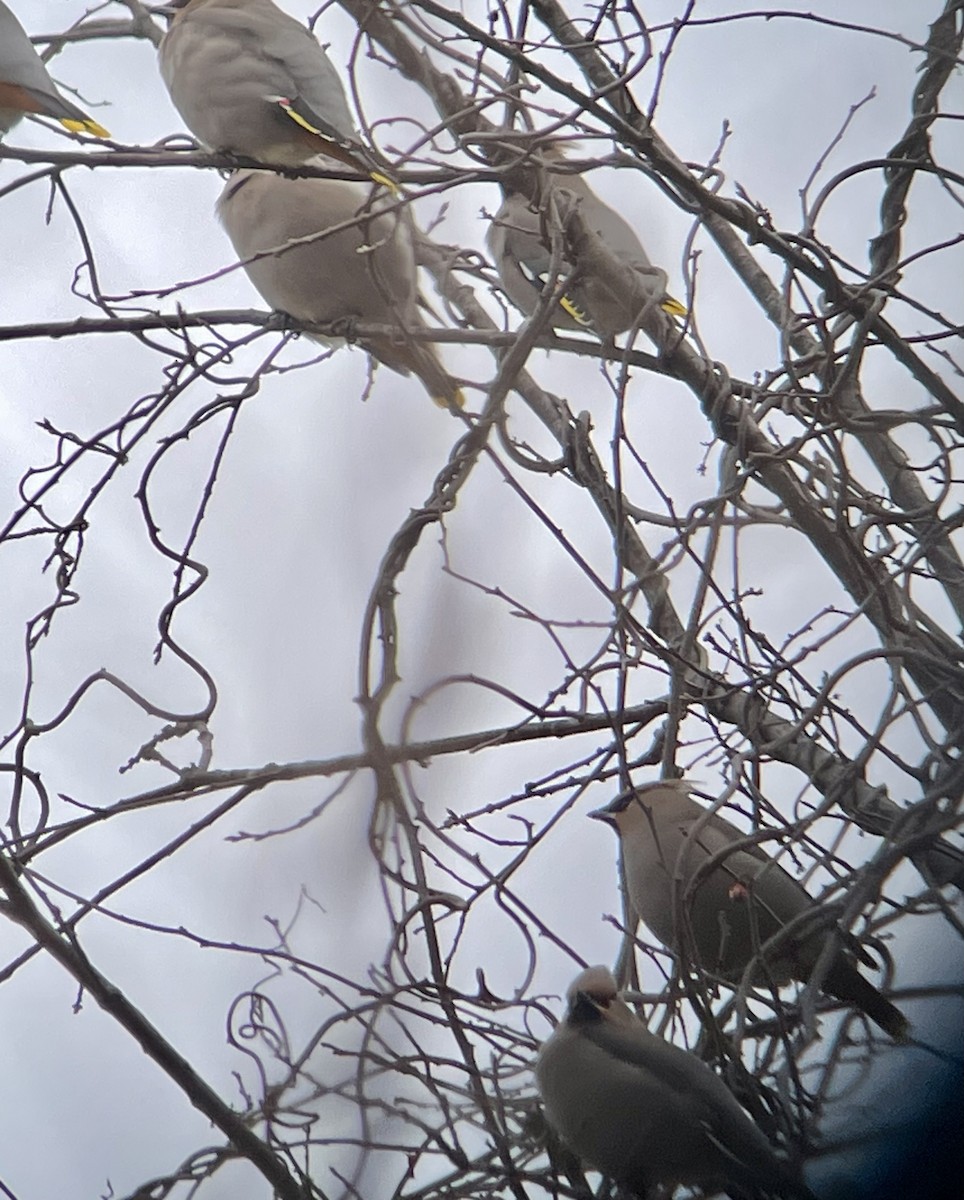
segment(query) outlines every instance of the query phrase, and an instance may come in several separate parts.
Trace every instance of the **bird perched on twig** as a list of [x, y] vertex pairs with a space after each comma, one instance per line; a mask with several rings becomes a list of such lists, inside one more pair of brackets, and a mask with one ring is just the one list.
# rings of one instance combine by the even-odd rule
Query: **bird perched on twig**
[[159, 47], [159, 69], [175, 106], [192, 133], [211, 150], [246, 157], [279, 166], [299, 166], [320, 155], [349, 165], [390, 187], [394, 187], [358, 136], [338, 73], [317, 40], [306, 27], [268, 0], [172, 0], [159, 10], [169, 14], [172, 22]]
[[719, 1077], [694, 1055], [653, 1034], [618, 997], [615, 981], [609, 969], [598, 965], [580, 973], [569, 987], [567, 1013], [540, 1050], [534, 1072], [549, 1124], [572, 1152], [643, 1200], [656, 1185], [683, 1185], [726, 1190], [731, 1197], [814, 1198], [792, 1165], [779, 1156]]
[[270, 171], [239, 170], [230, 177], [218, 202], [217, 212], [251, 281], [268, 303], [300, 321], [316, 325], [351, 320], [393, 327], [391, 334], [364, 337], [363, 345], [376, 359], [403, 375], [416, 374], [439, 405], [460, 407], [464, 399], [457, 383], [448, 375], [433, 346], [409, 335], [427, 328], [419, 312], [416, 263], [408, 217], [383, 190], [374, 195], [371, 185], [335, 180], [285, 178]]
[[[635, 913], [664, 945], [710, 974], [737, 986], [748, 966], [756, 960], [751, 983], [781, 986], [793, 979], [806, 983], [817, 967], [828, 938], [834, 936], [805, 888], [757, 844], [747, 844], [748, 835], [691, 798], [692, 785], [683, 780], [668, 780], [631, 789], [591, 816], [610, 824], [619, 836], [628, 891]], [[909, 1027], [906, 1017], [857, 970], [854, 957], [870, 967], [875, 962], [852, 938], [841, 938], [818, 985], [823, 992], [859, 1009], [897, 1041], [906, 1041]], [[796, 927], [772, 952], [761, 955], [762, 948], [792, 921]]]
[[[666, 273], [652, 264], [635, 231], [623, 217], [598, 197], [581, 175], [553, 168], [553, 164], [565, 165], [564, 153], [558, 144], [550, 143], [539, 151], [548, 164], [548, 178], [554, 189], [561, 189], [573, 195], [586, 225], [621, 263], [633, 270], [636, 294], [629, 304], [624, 292], [615, 290], [606, 278], [588, 273], [579, 274], [549, 317], [550, 326], [570, 330], [590, 330], [608, 339], [633, 327], [647, 304], [654, 304], [670, 315], [686, 315], [685, 307], [666, 293]], [[547, 288], [554, 289], [557, 279], [552, 276], [552, 236], [564, 234], [554, 221], [551, 207], [539, 212], [519, 191], [509, 190], [487, 233], [487, 242], [506, 294], [525, 315], [534, 314]], [[558, 266], [562, 275], [572, 271], [574, 263], [564, 252]]]
[[85, 132], [100, 138], [109, 137], [108, 131], [75, 104], [61, 95], [21, 24], [11, 10], [0, 0], [0, 135], [6, 133], [18, 123], [27, 112], [51, 117], [73, 132]]

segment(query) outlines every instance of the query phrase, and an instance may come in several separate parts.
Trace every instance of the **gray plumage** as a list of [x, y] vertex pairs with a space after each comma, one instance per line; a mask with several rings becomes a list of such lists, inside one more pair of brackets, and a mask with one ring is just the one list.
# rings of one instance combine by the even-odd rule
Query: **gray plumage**
[[[635, 231], [621, 215], [600, 199], [580, 174], [549, 170], [548, 177], [554, 188], [563, 189], [577, 199], [580, 213], [591, 230], [623, 264], [634, 269], [639, 286], [635, 304], [627, 304], [623, 295], [615, 291], [604, 278], [586, 274], [578, 277], [549, 319], [550, 326], [569, 330], [589, 329], [609, 338], [634, 326], [646, 305], [656, 303], [662, 310], [675, 315], [685, 315], [686, 309], [666, 292], [666, 273], [653, 266]], [[487, 242], [506, 294], [523, 313], [530, 316], [539, 306], [546, 286], [554, 288], [559, 280], [551, 277], [553, 224], [548, 214], [534, 211], [528, 199], [519, 192], [509, 191], [487, 232]], [[542, 152], [550, 161], [562, 159], [558, 148], [550, 147]], [[564, 275], [573, 269], [573, 263], [563, 256], [558, 272]]]
[[[616, 798], [609, 806], [590, 815], [611, 825], [619, 835], [628, 890], [636, 914], [662, 943], [718, 978], [736, 985], [760, 948], [790, 922], [813, 910], [814, 921], [801, 927], [753, 974], [754, 985], [783, 985], [794, 979], [805, 983], [814, 970], [829, 934], [805, 888], [758, 845], [745, 845], [747, 834], [716, 814], [711, 814], [689, 795], [691, 785], [679, 779], [641, 786]], [[855, 968], [853, 954], [870, 967], [874, 961], [851, 942], [837, 951], [821, 984], [822, 991], [858, 1008], [896, 1040], [907, 1038], [908, 1020]]]
[[651, 1033], [618, 997], [615, 981], [607, 968], [597, 966], [581, 972], [569, 987], [567, 1013], [540, 1050], [534, 1071], [548, 1122], [573, 1153], [641, 1198], [657, 1185], [726, 1189], [731, 1196], [811, 1197], [797, 1172], [780, 1157], [723, 1083], [699, 1058]]
[[173, 0], [171, 24], [159, 47], [159, 69], [173, 102], [191, 132], [211, 150], [251, 158], [275, 165], [298, 166], [321, 154], [382, 178], [359, 139], [339, 76], [327, 55], [307, 28], [268, 0]]
[[45, 115], [58, 121], [66, 128], [75, 132], [86, 132], [98, 137], [109, 137], [108, 131], [72, 102], [61, 95], [21, 24], [8, 7], [0, 0], [0, 135], [5, 134], [19, 122], [25, 113]]
[[[385, 192], [374, 192], [371, 185], [333, 180], [284, 178], [269, 171], [241, 170], [231, 175], [218, 202], [218, 215], [254, 286], [271, 306], [303, 322], [324, 324], [345, 319], [394, 326], [394, 334], [364, 339], [363, 345], [383, 364], [404, 375], [415, 373], [440, 405], [462, 405], [462, 393], [442, 365], [432, 345], [406, 337], [406, 333], [426, 328], [418, 309], [417, 272], [410, 227]], [[285, 246], [295, 239], [310, 239], [286, 250]]]

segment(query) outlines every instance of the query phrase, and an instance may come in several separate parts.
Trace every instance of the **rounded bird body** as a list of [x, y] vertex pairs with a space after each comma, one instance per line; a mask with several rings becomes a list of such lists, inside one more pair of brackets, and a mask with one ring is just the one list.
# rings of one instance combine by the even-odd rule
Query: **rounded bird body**
[[461, 404], [461, 391], [443, 367], [432, 346], [405, 335], [426, 328], [418, 309], [417, 272], [411, 232], [406, 218], [384, 192], [375, 193], [370, 185], [345, 181], [283, 178], [269, 171], [241, 170], [231, 175], [218, 202], [218, 215], [254, 286], [271, 306], [305, 323], [318, 324], [354, 320], [393, 327], [393, 334], [364, 338], [364, 346], [383, 364], [404, 375], [416, 373], [438, 404]]
[[[739, 984], [748, 966], [756, 960], [752, 983], [781, 986], [794, 979], [805, 983], [816, 968], [830, 933], [813, 900], [803, 886], [759, 846], [747, 843], [747, 834], [693, 800], [687, 782], [681, 780], [645, 785], [623, 795], [592, 816], [611, 825], [619, 835], [628, 891], [635, 913], [664, 945], [709, 973], [733, 985]], [[857, 970], [851, 955], [855, 952], [867, 966], [874, 962], [856, 947], [852, 952], [842, 945], [834, 953], [820, 985], [823, 991], [859, 1008], [898, 1041], [906, 1037], [908, 1025], [903, 1015]], [[760, 954], [770, 939], [779, 939], [770, 953]], [[777, 936], [792, 922], [794, 927], [783, 940]]]
[[[590, 231], [600, 239], [608, 251], [636, 274], [638, 285], [630, 302], [623, 291], [601, 275], [586, 273], [576, 277], [563, 300], [550, 315], [549, 323], [558, 329], [591, 330], [610, 338], [635, 326], [646, 304], [653, 304], [673, 315], [685, 315], [685, 308], [666, 293], [666, 273], [653, 266], [635, 231], [621, 215], [602, 201], [580, 174], [549, 170], [548, 178], [554, 188], [563, 189], [575, 198], [579, 212]], [[517, 191], [510, 191], [489, 227], [486, 239], [506, 294], [523, 313], [531, 316], [538, 308], [546, 288], [553, 288], [551, 240], [555, 232], [547, 213], [535, 211], [527, 198]], [[573, 270], [573, 262], [564, 255], [560, 265], [563, 275]], [[562, 158], [557, 148], [550, 147], [546, 155], [550, 160]]]
[[71, 131], [88, 133], [101, 138], [109, 137], [108, 131], [72, 102], [61, 95], [21, 24], [11, 10], [0, 0], [0, 135], [6, 133], [18, 123], [26, 112], [52, 117]]
[[175, 106], [192, 133], [213, 151], [238, 155], [281, 166], [300, 166], [321, 154], [371, 173], [373, 164], [356, 131], [340, 78], [326, 53], [308, 29], [268, 0], [173, 0], [171, 24], [159, 48], [159, 69]]
[[657, 1185], [682, 1185], [729, 1190], [731, 1195], [804, 1197], [810, 1194], [794, 1169], [780, 1157], [719, 1078], [699, 1058], [651, 1033], [619, 998], [613, 976], [604, 966], [582, 971], [569, 988], [567, 1013], [539, 1053], [534, 1073], [549, 1123], [572, 1152], [641, 1198]]

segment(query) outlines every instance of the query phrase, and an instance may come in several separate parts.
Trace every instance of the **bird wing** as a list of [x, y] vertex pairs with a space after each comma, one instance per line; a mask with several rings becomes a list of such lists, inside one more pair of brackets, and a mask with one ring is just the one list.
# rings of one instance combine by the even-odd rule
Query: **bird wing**
[[807, 1195], [806, 1189], [798, 1186], [793, 1174], [775, 1153], [767, 1138], [738, 1102], [727, 1086], [701, 1059], [653, 1034], [640, 1022], [636, 1025], [617, 1024], [605, 1018], [580, 1026], [581, 1034], [610, 1057], [618, 1067], [630, 1066], [639, 1073], [640, 1086], [645, 1086], [646, 1093], [670, 1107], [679, 1106], [678, 1116], [701, 1133], [732, 1169], [729, 1173], [733, 1181], [755, 1187], [771, 1185], [801, 1195]]
[[750, 884], [761, 881], [756, 893], [762, 893], [759, 897], [781, 922], [786, 922], [814, 902], [803, 886], [758, 844], [745, 842], [748, 835], [713, 813], [707, 821], [696, 819], [681, 825], [681, 832], [686, 839], [695, 838], [693, 850], [688, 857], [687, 876], [691, 876], [699, 865], [711, 858], [716, 860], [713, 870], [721, 870], [736, 883]]
[[[553, 258], [542, 240], [542, 224], [539, 214], [532, 211], [525, 197], [513, 192], [508, 195], [489, 228], [487, 241], [494, 258], [505, 292], [527, 316], [535, 311], [547, 286], [556, 282], [548, 276]], [[592, 328], [591, 322], [583, 307], [570, 295], [560, 297], [559, 306], [565, 315], [551, 314], [549, 324], [561, 328]]]
[[[653, 265], [634, 228], [621, 214], [601, 199], [582, 176], [553, 174], [556, 185], [569, 189], [579, 200], [581, 215], [611, 253], [623, 263], [637, 271], [643, 279], [652, 284], [652, 290], [662, 310], [672, 315], [684, 316], [688, 313], [686, 307], [666, 293], [666, 274]], [[613, 314], [613, 320], [619, 322], [619, 304]], [[596, 302], [603, 305], [607, 302], [600, 297]]]
[[283, 85], [283, 90], [273, 99], [286, 102], [287, 115], [310, 130], [347, 147], [357, 146], [359, 141], [341, 80], [327, 55], [311, 33], [296, 20], [273, 23], [261, 43], [261, 53], [272, 62], [274, 74]]
[[[734, 901], [752, 898], [759, 917], [761, 942], [809, 909], [814, 911], [814, 927], [804, 924], [792, 939], [798, 949], [813, 929], [826, 923], [816, 903], [800, 882], [779, 864], [759, 843], [749, 843], [728, 853], [710, 871], [712, 877], [719, 871], [715, 890]], [[694, 862], [701, 863], [745, 839], [747, 835], [714, 813], [706, 822], [699, 826], [694, 820], [684, 832], [686, 836], [694, 835], [701, 854], [694, 854]], [[843, 944], [866, 965], [873, 966], [874, 961], [853, 936], [845, 935]], [[689, 864], [685, 871], [689, 880], [696, 872]], [[747, 888], [746, 895], [740, 894], [743, 887]]]
[[617, 1063], [631, 1066], [640, 1072], [640, 1078], [656, 1089], [667, 1090], [675, 1094], [705, 1091], [716, 1099], [723, 1097], [723, 1103], [736, 1104], [735, 1100], [725, 1085], [701, 1060], [652, 1033], [638, 1020], [634, 1026], [617, 1025], [603, 1018], [580, 1026], [581, 1034]]

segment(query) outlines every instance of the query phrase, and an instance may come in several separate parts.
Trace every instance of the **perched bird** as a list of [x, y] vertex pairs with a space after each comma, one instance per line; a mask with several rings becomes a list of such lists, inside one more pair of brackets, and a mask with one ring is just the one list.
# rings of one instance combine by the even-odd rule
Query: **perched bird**
[[656, 1185], [726, 1189], [730, 1196], [812, 1197], [798, 1173], [779, 1156], [719, 1077], [697, 1057], [653, 1034], [618, 997], [615, 981], [609, 969], [598, 965], [581, 972], [569, 987], [567, 1013], [540, 1050], [534, 1072], [548, 1122], [572, 1152], [643, 1200]]
[[172, 21], [159, 47], [159, 69], [175, 106], [192, 133], [211, 150], [250, 158], [278, 166], [300, 166], [319, 155], [340, 161], [392, 187], [358, 137], [340, 78], [329, 58], [308, 29], [269, 0], [170, 0], [165, 9]]
[[82, 111], [79, 107], [61, 95], [21, 24], [7, 6], [0, 0], [0, 137], [20, 121], [25, 113], [34, 113], [54, 118], [72, 132], [85, 132], [104, 139], [109, 136], [108, 131]]
[[416, 263], [409, 223], [384, 191], [373, 196], [372, 185], [334, 180], [285, 178], [269, 171], [239, 170], [230, 177], [217, 204], [218, 215], [254, 286], [271, 306], [305, 323], [327, 323], [344, 319], [393, 326], [393, 334], [365, 338], [363, 344], [376, 359], [403, 375], [416, 374], [439, 405], [462, 406], [462, 392], [445, 370], [431, 344], [411, 339], [409, 333], [427, 328], [419, 314]]
[[[748, 835], [691, 798], [692, 785], [680, 779], [641, 786], [624, 793], [591, 816], [612, 825], [619, 837], [630, 899], [637, 915], [662, 943], [709, 973], [735, 986], [763, 946], [789, 923], [812, 911], [814, 920], [805, 922], [755, 968], [752, 983], [783, 985], [794, 979], [805, 983], [815, 969], [830, 932], [805, 888], [758, 845], [745, 843]], [[898, 1042], [907, 1039], [908, 1019], [857, 970], [852, 957], [871, 967], [875, 961], [849, 937], [835, 953], [819, 986], [825, 993], [856, 1007]]]
[[[652, 264], [631, 225], [594, 193], [581, 175], [549, 169], [549, 178], [554, 187], [570, 192], [578, 201], [580, 214], [613, 255], [636, 272], [641, 284], [641, 299], [638, 305], [630, 305], [602, 278], [585, 275], [576, 278], [549, 321], [555, 328], [571, 330], [591, 330], [608, 339], [634, 326], [646, 305], [653, 302], [670, 315], [686, 315], [685, 307], [666, 293], [666, 274]], [[487, 242], [506, 294], [523, 313], [530, 316], [537, 308], [547, 287], [554, 288], [557, 280], [550, 275], [552, 259], [550, 240], [553, 231], [549, 215], [534, 211], [528, 199], [517, 191], [509, 191], [487, 232]], [[562, 162], [562, 153], [558, 146], [549, 146], [541, 152], [550, 162]], [[574, 264], [563, 257], [560, 274], [571, 271]]]

